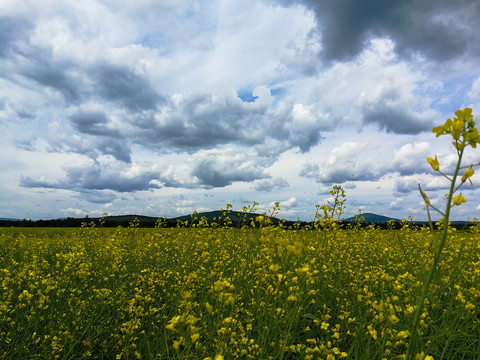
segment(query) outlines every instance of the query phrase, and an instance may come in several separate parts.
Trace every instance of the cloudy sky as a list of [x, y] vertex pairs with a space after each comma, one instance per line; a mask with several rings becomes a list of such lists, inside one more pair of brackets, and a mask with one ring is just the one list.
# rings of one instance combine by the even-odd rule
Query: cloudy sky
[[[431, 171], [425, 157], [438, 154], [442, 170], [449, 172], [456, 160], [448, 138], [436, 138], [430, 128], [445, 121], [457, 108], [472, 107], [477, 122], [480, 106], [480, 3], [475, 0], [401, 0], [393, 2], [378, 0], [174, 0], [66, 0], [2, 0], [0, 8], [0, 217], [33, 219], [106, 214], [137, 214], [172, 217], [193, 212], [218, 209], [231, 202], [236, 210], [257, 200], [262, 212], [279, 200], [283, 218], [310, 220], [317, 204], [325, 202], [334, 183], [347, 190], [347, 216], [360, 211], [418, 220], [427, 218], [416, 184], [421, 183], [435, 204], [441, 207], [448, 183]], [[473, 176], [474, 184], [461, 189], [468, 202], [454, 210], [454, 219], [480, 218], [480, 176]], [[480, 150], [466, 153], [467, 162], [479, 162]]]

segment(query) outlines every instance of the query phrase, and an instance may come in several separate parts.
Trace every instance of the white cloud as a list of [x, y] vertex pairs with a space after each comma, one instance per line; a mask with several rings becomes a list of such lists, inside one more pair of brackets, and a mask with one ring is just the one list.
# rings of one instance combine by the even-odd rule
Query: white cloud
[[253, 184], [254, 184], [254, 189], [258, 191], [271, 191], [285, 188], [289, 187], [289, 185], [288, 181], [283, 178], [279, 177], [275, 177], [277, 178], [270, 178], [258, 180], [255, 180]]
[[470, 89], [467, 93], [468, 100], [472, 103], [468, 105], [472, 107], [473, 107], [474, 113], [475, 114], [477, 114], [480, 110], [480, 77], [478, 77], [475, 81], [474, 80]]
[[72, 208], [68, 208], [63, 210], [64, 213], [70, 214], [74, 216], [82, 216], [86, 215], [86, 212], [84, 210]]
[[418, 191], [419, 183], [424, 191], [433, 191], [440, 190], [445, 192], [443, 193], [448, 193], [450, 182], [443, 177], [435, 174], [415, 174], [401, 177], [397, 179], [396, 178], [394, 191], [398, 193], [408, 193], [414, 191]]
[[[392, 169], [398, 171], [403, 175], [407, 175], [417, 173], [422, 173], [428, 170], [429, 166], [427, 162], [426, 163], [426, 158], [432, 154], [429, 154], [430, 144], [426, 142], [419, 142], [417, 143], [409, 143], [402, 146], [399, 150], [394, 152], [394, 155], [391, 163]], [[419, 163], [418, 159], [425, 159], [425, 161]]]
[[402, 207], [404, 200], [403, 198], [396, 198], [395, 200], [390, 203], [389, 208], [393, 210], [397, 210], [402, 209]]
[[367, 142], [362, 143], [352, 142], [345, 142], [332, 150], [329, 155], [326, 161], [321, 163], [307, 163], [301, 171], [300, 175], [309, 178], [314, 178], [317, 182], [342, 184], [340, 183], [355, 181], [375, 180], [382, 176], [382, 165], [367, 155], [375, 148]]
[[284, 208], [288, 209], [289, 208], [295, 207], [299, 204], [297, 204], [297, 199], [294, 197], [292, 197], [287, 200], [279, 202], [279, 205], [281, 209]]

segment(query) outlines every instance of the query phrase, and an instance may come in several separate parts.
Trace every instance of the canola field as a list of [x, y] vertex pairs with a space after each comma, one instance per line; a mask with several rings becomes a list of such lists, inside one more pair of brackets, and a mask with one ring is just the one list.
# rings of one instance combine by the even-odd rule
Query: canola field
[[[271, 227], [260, 229], [150, 229], [130, 228], [24, 229], [0, 228], [0, 359], [328, 359], [404, 359], [412, 328], [413, 315], [424, 277], [429, 270], [436, 242], [429, 230], [416, 230], [405, 224], [402, 230], [351, 229], [347, 230], [288, 230]], [[473, 232], [456, 232], [452, 231], [423, 307], [414, 359], [480, 359], [480, 234]]]

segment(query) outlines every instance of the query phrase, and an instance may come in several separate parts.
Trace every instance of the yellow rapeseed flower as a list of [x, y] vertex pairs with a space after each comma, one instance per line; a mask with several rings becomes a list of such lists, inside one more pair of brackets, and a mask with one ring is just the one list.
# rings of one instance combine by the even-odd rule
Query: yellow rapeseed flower
[[205, 303], [205, 307], [208, 313], [213, 314], [213, 306], [211, 305], [207, 302]]
[[422, 350], [422, 352], [415, 355], [415, 359], [418, 360], [434, 360], [433, 356], [429, 355], [425, 355], [425, 354]]
[[181, 345], [181, 341], [175, 340], [173, 342], [173, 348], [177, 351], [179, 351]]
[[391, 323], [395, 325], [396, 324], [401, 320], [394, 314], [390, 316], [389, 319]]
[[457, 205], [458, 206], [462, 204], [462, 203], [466, 203], [468, 201], [461, 195], [463, 194], [460, 194], [456, 196], [453, 199], [453, 205]]
[[462, 121], [464, 120], [457, 120], [453, 122], [452, 129], [452, 137], [456, 140], [458, 140], [460, 137], [465, 126], [465, 123]]
[[444, 134], [445, 133], [445, 129], [443, 125], [439, 125], [441, 126], [434, 127], [432, 130], [436, 135], [436, 137], [440, 137], [439, 136]]
[[400, 338], [407, 338], [410, 334], [411, 333], [407, 330], [403, 331], [401, 331], [397, 333], [397, 337]]
[[281, 265], [276, 264], [272, 264], [269, 268], [271, 271], [275, 273], [279, 271], [281, 267], [279, 266]]
[[465, 139], [469, 144], [472, 148], [476, 148], [476, 144], [479, 143], [480, 143], [480, 138], [477, 127], [472, 129], [470, 129], [465, 136]]
[[287, 251], [288, 253], [296, 256], [300, 256], [301, 254], [301, 245], [297, 243], [293, 245], [287, 245]]

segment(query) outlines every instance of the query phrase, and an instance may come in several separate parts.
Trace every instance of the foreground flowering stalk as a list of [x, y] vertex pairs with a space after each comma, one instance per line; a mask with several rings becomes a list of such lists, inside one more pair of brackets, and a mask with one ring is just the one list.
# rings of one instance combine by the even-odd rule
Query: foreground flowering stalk
[[[473, 118], [472, 109], [466, 108], [463, 110], [456, 110], [454, 120], [449, 119], [442, 125], [433, 128], [432, 131], [438, 136], [449, 134], [454, 138], [452, 143], [457, 153], [457, 163], [452, 178], [441, 171], [437, 155], [433, 158], [428, 156], [427, 162], [431, 165], [432, 169], [448, 179], [450, 183], [450, 188], [447, 198], [447, 203], [444, 212], [433, 206], [425, 193], [419, 183], [419, 189], [426, 206], [430, 227], [433, 233], [433, 227], [429, 209], [430, 207], [442, 215], [441, 223], [443, 224], [441, 237], [436, 250], [431, 268], [423, 285], [422, 292], [418, 301], [416, 310], [410, 339], [406, 356], [406, 360], [415, 359], [416, 341], [418, 333], [418, 327], [424, 304], [428, 291], [430, 285], [437, 268], [447, 238], [450, 213], [452, 206], [458, 206], [467, 201], [461, 193], [455, 196], [454, 195], [458, 190], [467, 180], [472, 184], [471, 177], [474, 173], [473, 166], [478, 166], [480, 163], [464, 167], [462, 163], [465, 148], [469, 146], [476, 148], [477, 143], [480, 143], [480, 137]], [[456, 185], [460, 170], [467, 168], [461, 178], [460, 184]]]

